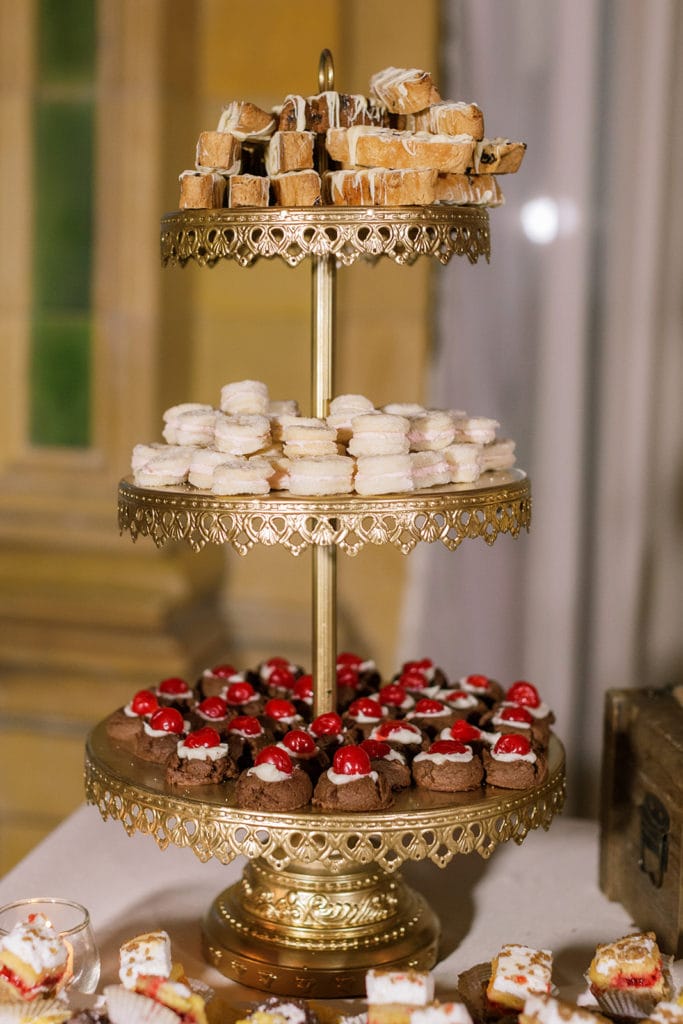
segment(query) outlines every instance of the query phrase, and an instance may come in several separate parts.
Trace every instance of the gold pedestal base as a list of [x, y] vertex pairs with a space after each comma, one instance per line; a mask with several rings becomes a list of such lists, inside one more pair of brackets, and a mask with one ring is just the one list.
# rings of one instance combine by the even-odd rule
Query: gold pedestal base
[[273, 869], [260, 857], [247, 866], [240, 882], [218, 895], [203, 923], [203, 949], [209, 961], [227, 976], [247, 986], [283, 995], [322, 998], [364, 996], [366, 971], [372, 967], [430, 969], [436, 963], [439, 926], [437, 918], [422, 897], [406, 886], [398, 874], [389, 874], [373, 865], [349, 869], [348, 865], [340, 865], [340, 873], [330, 874], [329, 867], [290, 865], [284, 872]]

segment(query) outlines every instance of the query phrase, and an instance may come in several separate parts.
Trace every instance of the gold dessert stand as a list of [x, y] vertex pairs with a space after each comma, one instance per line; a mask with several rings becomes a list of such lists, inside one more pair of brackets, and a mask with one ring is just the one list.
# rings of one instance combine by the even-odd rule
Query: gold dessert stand
[[[396, 870], [403, 862], [429, 859], [443, 867], [457, 854], [477, 852], [486, 858], [502, 841], [522, 841], [530, 829], [548, 826], [565, 801], [564, 751], [555, 736], [550, 743], [548, 776], [542, 784], [527, 791], [482, 790], [472, 794], [438, 794], [412, 789], [399, 795], [390, 811], [370, 815], [321, 813], [311, 808], [293, 814], [246, 811], [233, 807], [231, 784], [185, 791], [166, 788], [161, 772], [109, 744], [102, 724], [89, 737], [86, 754], [86, 795], [104, 817], [120, 820], [128, 832], [149, 833], [162, 848], [170, 843], [191, 848], [202, 861], [214, 857], [227, 864], [240, 853], [250, 859], [240, 882], [218, 896], [204, 919], [205, 955], [222, 973], [249, 986], [281, 994], [321, 997], [362, 995], [366, 970], [372, 966], [432, 967], [436, 960], [439, 929], [437, 917], [422, 898], [404, 884]], [[148, 489], [123, 479], [119, 486], [119, 526], [133, 538], [150, 536], [157, 545], [183, 540], [197, 551], [209, 543], [228, 544], [243, 556], [256, 544], [283, 545], [294, 555], [312, 548], [312, 665], [315, 716], [336, 708], [336, 551], [353, 556], [367, 544], [391, 544], [406, 555], [419, 542], [440, 542], [453, 551], [466, 538], [481, 538], [490, 546], [502, 532], [516, 537], [531, 524], [530, 482], [521, 470], [484, 474], [477, 484], [366, 498], [354, 495], [304, 499], [283, 493], [247, 498], [225, 498], [187, 487]], [[388, 209], [327, 207], [276, 209], [178, 211], [162, 217], [161, 252], [163, 265], [183, 265], [191, 260], [205, 267], [227, 259], [247, 268], [260, 259], [281, 259], [291, 266], [311, 260], [311, 415], [324, 418], [333, 393], [336, 268], [383, 257], [407, 266], [428, 255], [445, 265], [456, 254], [473, 262], [490, 256], [489, 215], [485, 208], [439, 205]], [[333, 89], [332, 55], [322, 52], [318, 80], [320, 91]], [[325, 155], [319, 152], [319, 168], [324, 171]]]
[[366, 970], [372, 966], [430, 968], [437, 960], [439, 921], [424, 899], [405, 884], [397, 870], [404, 862], [428, 859], [443, 868], [457, 855], [476, 852], [487, 859], [498, 844], [511, 840], [520, 844], [531, 829], [548, 827], [563, 805], [565, 788], [564, 751], [556, 737], [551, 737], [548, 775], [541, 785], [526, 791], [507, 791], [490, 787], [471, 793], [447, 794], [411, 789], [399, 794], [390, 810], [370, 814], [330, 814], [311, 808], [282, 814], [234, 808], [234, 783], [196, 788], [167, 788], [162, 768], [141, 761], [109, 741], [104, 722], [94, 729], [87, 742], [85, 775], [87, 800], [97, 806], [102, 817], [120, 821], [130, 836], [137, 831], [152, 836], [162, 850], [170, 844], [190, 848], [203, 862], [213, 857], [226, 864], [242, 853], [250, 859], [239, 882], [216, 896], [203, 921], [204, 954], [221, 972], [247, 986], [275, 993], [323, 998], [363, 995]]

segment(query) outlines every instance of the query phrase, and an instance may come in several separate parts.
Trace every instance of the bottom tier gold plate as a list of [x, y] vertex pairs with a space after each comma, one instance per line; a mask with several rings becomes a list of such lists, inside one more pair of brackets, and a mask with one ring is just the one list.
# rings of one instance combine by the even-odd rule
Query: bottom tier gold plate
[[403, 862], [429, 859], [443, 868], [455, 855], [476, 852], [487, 858], [499, 844], [511, 840], [520, 844], [531, 829], [548, 827], [565, 802], [565, 763], [563, 746], [551, 736], [548, 775], [541, 785], [521, 792], [488, 787], [466, 794], [431, 793], [413, 788], [397, 795], [392, 809], [372, 814], [333, 814], [311, 808], [285, 813], [242, 810], [233, 806], [234, 783], [191, 789], [166, 787], [162, 768], [143, 762], [109, 741], [102, 722], [88, 738], [85, 763], [86, 798], [98, 807], [103, 818], [119, 820], [128, 833], [150, 834], [162, 849], [170, 844], [191, 848], [202, 861], [214, 857], [226, 864], [241, 853], [251, 860], [239, 882], [220, 894], [206, 913], [203, 930], [206, 957], [226, 975], [249, 986], [281, 994], [322, 998], [363, 995], [365, 971], [371, 966], [429, 968], [436, 962], [439, 930], [438, 919], [422, 898], [406, 886], [396, 870]]

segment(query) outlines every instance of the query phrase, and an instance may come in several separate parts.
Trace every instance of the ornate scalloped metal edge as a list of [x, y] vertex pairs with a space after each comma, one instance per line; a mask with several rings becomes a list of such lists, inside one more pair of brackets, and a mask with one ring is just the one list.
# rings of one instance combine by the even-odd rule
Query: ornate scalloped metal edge
[[411, 265], [420, 255], [433, 256], [445, 265], [455, 255], [466, 256], [472, 264], [480, 258], [490, 259], [491, 244], [488, 212], [484, 207], [440, 206], [385, 208], [353, 208], [331, 207], [239, 210], [193, 210], [168, 213], [161, 220], [161, 264], [184, 264], [192, 258], [201, 265], [212, 265], [221, 259], [232, 259], [242, 266], [249, 266], [260, 258], [281, 258], [292, 267], [310, 256], [332, 255], [339, 265], [350, 265], [360, 258], [376, 259], [384, 255], [399, 264]]
[[203, 863], [213, 857], [226, 864], [239, 855], [263, 858], [273, 869], [284, 870], [292, 863], [305, 864], [319, 863], [333, 870], [343, 864], [377, 864], [389, 873], [408, 861], [430, 860], [441, 868], [447, 865], [455, 855], [475, 852], [487, 859], [498, 844], [512, 840], [520, 844], [531, 830], [541, 827], [548, 829], [554, 816], [562, 810], [565, 797], [564, 757], [541, 786], [527, 792], [501, 793], [483, 812], [481, 806], [431, 809], [427, 807], [419, 814], [398, 814], [375, 822], [362, 815], [304, 817], [291, 814], [269, 815], [185, 801], [167, 794], [146, 791], [109, 775], [86, 756], [85, 787], [87, 801], [97, 806], [103, 819], [120, 820], [129, 836], [137, 832], [152, 836], [162, 850], [168, 846], [189, 847]]
[[222, 500], [175, 491], [165, 493], [138, 488], [124, 480], [119, 485], [118, 517], [120, 533], [129, 532], [134, 542], [139, 536], [152, 538], [159, 548], [170, 541], [186, 541], [195, 552], [210, 544], [230, 544], [239, 555], [245, 555], [257, 544], [284, 546], [291, 554], [298, 555], [312, 545], [334, 545], [347, 555], [354, 556], [368, 544], [379, 545], [390, 544], [406, 555], [420, 542], [440, 542], [450, 551], [456, 550], [465, 539], [482, 538], [490, 547], [500, 534], [507, 533], [514, 537], [530, 527], [532, 506], [529, 481], [525, 478], [514, 483], [489, 489], [379, 501], [356, 499], [350, 502], [319, 501], [303, 502], [292, 499], [258, 500]]

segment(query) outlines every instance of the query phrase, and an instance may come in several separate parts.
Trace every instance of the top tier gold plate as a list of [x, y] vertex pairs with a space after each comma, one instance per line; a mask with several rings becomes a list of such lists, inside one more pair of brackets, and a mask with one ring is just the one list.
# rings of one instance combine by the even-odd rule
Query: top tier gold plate
[[368, 497], [341, 495], [324, 497], [298, 497], [286, 492], [273, 492], [264, 496], [220, 496], [185, 485], [160, 489], [141, 488], [128, 479], [120, 481], [118, 509], [120, 530], [129, 532], [134, 541], [140, 536], [150, 536], [159, 547], [170, 541], [186, 541], [195, 552], [210, 544], [229, 544], [242, 556], [257, 544], [282, 545], [296, 556], [310, 546], [333, 545], [352, 557], [368, 544], [391, 544], [406, 555], [420, 542], [440, 542], [453, 551], [467, 538], [481, 538], [490, 546], [502, 532], [517, 537], [522, 529], [529, 530], [531, 515], [530, 482], [522, 470], [485, 472], [475, 484], [455, 484], [408, 493]]
[[243, 266], [250, 266], [259, 258], [281, 258], [292, 267], [309, 257], [333, 256], [337, 264], [347, 266], [362, 258], [373, 261], [384, 255], [399, 264], [410, 265], [421, 255], [433, 256], [446, 265], [453, 255], [466, 256], [472, 264], [480, 258], [490, 259], [490, 235], [488, 210], [480, 207], [433, 205], [422, 207], [374, 208], [362, 207], [261, 208], [176, 211], [163, 215], [161, 222], [161, 256], [163, 265], [183, 264], [192, 259], [201, 265], [212, 265], [221, 259], [231, 259]]

